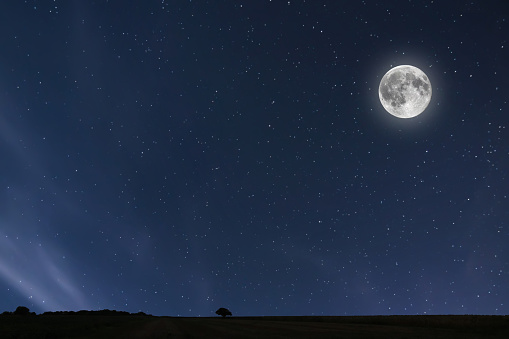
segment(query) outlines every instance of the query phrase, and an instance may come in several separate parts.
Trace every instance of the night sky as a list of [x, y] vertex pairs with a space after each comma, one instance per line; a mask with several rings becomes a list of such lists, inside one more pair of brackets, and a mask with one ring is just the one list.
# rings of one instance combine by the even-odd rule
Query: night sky
[[[0, 3], [0, 312], [24, 305], [34, 312], [109, 309], [172, 316], [211, 316], [221, 306], [239, 315], [509, 314], [509, 4], [505, 1], [233, 1], [12, 1]], [[415, 65], [427, 74], [434, 89], [431, 103], [421, 115], [411, 119], [397, 119], [384, 110], [378, 98], [379, 81], [390, 68], [403, 64]]]

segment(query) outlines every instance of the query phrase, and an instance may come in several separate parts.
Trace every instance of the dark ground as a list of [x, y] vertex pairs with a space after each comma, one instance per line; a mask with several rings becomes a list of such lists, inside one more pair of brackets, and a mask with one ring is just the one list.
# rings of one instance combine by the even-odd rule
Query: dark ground
[[260, 317], [194, 318], [161, 317], [126, 315], [128, 316], [80, 315], [54, 315], [20, 316], [0, 316], [0, 338], [166, 338], [343, 338], [509, 338], [509, 316], [477, 316], [473, 315], [455, 316], [381, 316], [359, 317], [323, 317], [319, 316], [289, 317]]

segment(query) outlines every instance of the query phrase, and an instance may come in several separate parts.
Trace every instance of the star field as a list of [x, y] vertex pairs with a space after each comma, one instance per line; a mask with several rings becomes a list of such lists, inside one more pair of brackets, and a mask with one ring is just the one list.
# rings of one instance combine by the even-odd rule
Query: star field
[[[508, 314], [509, 310], [509, 118], [508, 114], [509, 6], [505, 1], [403, 1], [397, 2], [281, 1], [31, 1], [3, 1], [0, 5], [0, 219], [0, 310], [12, 311], [21, 304], [38, 313], [57, 310], [108, 309], [172, 316], [211, 316], [221, 306], [238, 315]], [[378, 98], [378, 84], [388, 69], [403, 64], [415, 65], [427, 74], [434, 89], [431, 103], [421, 115], [411, 119], [397, 119], [384, 110]]]

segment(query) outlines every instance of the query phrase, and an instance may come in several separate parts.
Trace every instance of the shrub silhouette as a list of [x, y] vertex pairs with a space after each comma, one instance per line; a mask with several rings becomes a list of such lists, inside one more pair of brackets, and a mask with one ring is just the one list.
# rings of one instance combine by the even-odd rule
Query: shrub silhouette
[[13, 314], [18, 315], [29, 315], [30, 313], [30, 309], [24, 306], [18, 306], [14, 312]]
[[219, 315], [223, 317], [226, 317], [227, 315], [232, 316], [232, 314], [228, 309], [224, 308], [220, 308], [215, 312], [218, 316]]

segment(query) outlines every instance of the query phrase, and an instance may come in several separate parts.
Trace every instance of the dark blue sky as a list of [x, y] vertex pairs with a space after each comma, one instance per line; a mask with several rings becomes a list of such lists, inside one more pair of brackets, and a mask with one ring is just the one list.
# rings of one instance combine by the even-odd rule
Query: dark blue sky
[[[509, 96], [509, 6], [506, 1], [261, 1], [1, 1], [0, 13], [0, 310], [11, 310], [22, 304], [38, 313], [48, 310], [113, 309], [162, 315], [211, 316], [218, 307], [227, 307], [236, 315], [491, 314], [509, 314], [509, 121], [507, 100]], [[389, 69], [405, 63], [421, 68], [431, 80], [434, 94], [428, 109], [414, 119], [398, 119], [385, 112], [377, 97], [380, 79]]]

